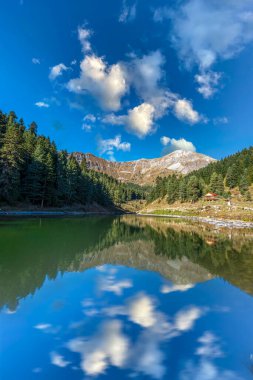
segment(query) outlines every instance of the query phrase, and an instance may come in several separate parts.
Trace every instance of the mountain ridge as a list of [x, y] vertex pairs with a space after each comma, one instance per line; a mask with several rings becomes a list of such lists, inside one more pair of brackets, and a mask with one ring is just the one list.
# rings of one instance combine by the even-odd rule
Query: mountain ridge
[[210, 163], [216, 161], [215, 159], [206, 155], [194, 152], [190, 152], [181, 150], [177, 150], [173, 152], [158, 158], [147, 159], [143, 158], [136, 160], [121, 162], [111, 161], [98, 157], [91, 153], [74, 152], [73, 154], [80, 164], [85, 158], [88, 169], [107, 174], [122, 182], [129, 182], [141, 185], [148, 185], [153, 184], [158, 176], [163, 177], [174, 174], [180, 174], [184, 175], [188, 174], [192, 171], [197, 170], [206, 166]]

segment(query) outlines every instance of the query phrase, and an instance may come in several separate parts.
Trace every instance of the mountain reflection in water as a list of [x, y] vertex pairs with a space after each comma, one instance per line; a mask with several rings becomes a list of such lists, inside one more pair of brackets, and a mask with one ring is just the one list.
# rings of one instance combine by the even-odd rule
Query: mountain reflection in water
[[121, 217], [99, 217], [56, 219], [35, 219], [4, 221], [0, 222], [0, 239], [1, 243], [0, 266], [1, 346], [1, 362], [0, 373], [7, 379], [53, 379], [58, 378], [71, 379], [96, 378], [112, 379], [137, 378], [193, 380], [226, 380], [251, 378], [253, 330], [250, 319], [253, 311], [253, 236], [242, 232], [218, 233], [207, 227], [160, 219], [125, 216]]

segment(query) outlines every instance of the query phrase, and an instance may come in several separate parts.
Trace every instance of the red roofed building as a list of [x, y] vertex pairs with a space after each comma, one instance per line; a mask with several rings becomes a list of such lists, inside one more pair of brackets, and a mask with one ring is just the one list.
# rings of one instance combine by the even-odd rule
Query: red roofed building
[[207, 193], [204, 198], [205, 198], [206, 201], [215, 201], [219, 199], [219, 198], [218, 194], [214, 193], [210, 193], [212, 192], [208, 193]]

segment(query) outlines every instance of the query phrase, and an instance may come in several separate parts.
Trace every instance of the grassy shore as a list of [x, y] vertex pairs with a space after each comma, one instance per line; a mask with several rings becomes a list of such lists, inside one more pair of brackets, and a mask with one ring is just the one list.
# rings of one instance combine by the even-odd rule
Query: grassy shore
[[225, 200], [221, 200], [213, 202], [207, 202], [202, 200], [198, 202], [194, 203], [184, 203], [176, 202], [172, 205], [168, 205], [166, 199], [162, 199], [149, 204], [146, 204], [145, 207], [139, 210], [139, 213], [144, 214], [149, 214], [169, 216], [201, 217], [208, 218], [222, 219], [227, 220], [236, 220], [248, 222], [253, 222], [253, 202], [233, 202], [230, 207]]

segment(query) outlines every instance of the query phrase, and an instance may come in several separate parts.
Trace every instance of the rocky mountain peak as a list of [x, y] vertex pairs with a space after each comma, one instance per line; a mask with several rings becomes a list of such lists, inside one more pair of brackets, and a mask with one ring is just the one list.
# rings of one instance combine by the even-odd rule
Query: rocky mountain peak
[[162, 157], [151, 159], [146, 159], [144, 158], [132, 161], [120, 162], [112, 162], [96, 156], [91, 153], [85, 153], [75, 152], [74, 154], [79, 163], [84, 159], [86, 160], [88, 168], [100, 172], [107, 174], [123, 182], [132, 182], [141, 185], [145, 185], [154, 183], [157, 176], [167, 176], [176, 173], [185, 175], [193, 171], [206, 166], [210, 163], [215, 161], [215, 159], [205, 155], [194, 152], [190, 152], [181, 150], [177, 150]]

